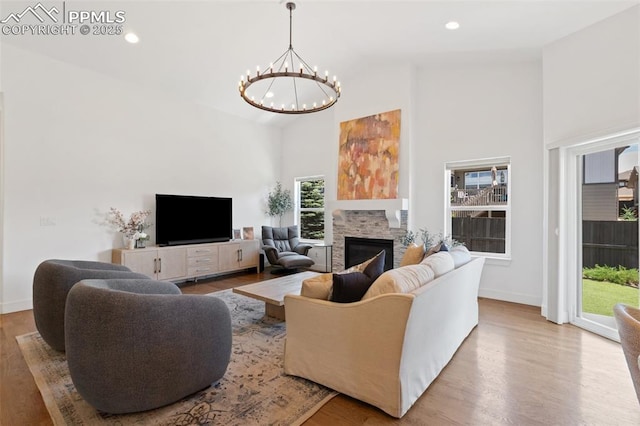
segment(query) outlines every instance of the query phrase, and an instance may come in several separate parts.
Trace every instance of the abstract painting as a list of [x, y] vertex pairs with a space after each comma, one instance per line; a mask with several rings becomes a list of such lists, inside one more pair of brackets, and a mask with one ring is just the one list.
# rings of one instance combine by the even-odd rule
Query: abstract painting
[[395, 110], [340, 123], [340, 131], [338, 167], [337, 200], [378, 199], [395, 199], [398, 195], [399, 164], [400, 118], [401, 110]]

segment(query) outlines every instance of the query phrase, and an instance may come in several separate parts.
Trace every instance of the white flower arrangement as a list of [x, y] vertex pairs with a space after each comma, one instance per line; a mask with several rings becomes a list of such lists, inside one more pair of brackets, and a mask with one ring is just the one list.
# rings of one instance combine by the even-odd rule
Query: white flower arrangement
[[136, 240], [148, 240], [149, 238], [148, 234], [147, 234], [144, 232], [137, 232], [133, 235], [133, 239]]
[[151, 213], [150, 210], [139, 211], [132, 213], [129, 219], [125, 220], [124, 216], [121, 211], [111, 206], [107, 221], [116, 228], [117, 231], [123, 233], [127, 238], [137, 240], [146, 240], [150, 237], [143, 231], [152, 225], [145, 222], [147, 218]]

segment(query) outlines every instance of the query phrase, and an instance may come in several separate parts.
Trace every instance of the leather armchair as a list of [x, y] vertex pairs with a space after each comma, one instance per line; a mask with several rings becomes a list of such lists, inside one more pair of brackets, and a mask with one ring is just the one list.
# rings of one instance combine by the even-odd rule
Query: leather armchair
[[298, 230], [297, 226], [279, 227], [262, 226], [262, 248], [270, 264], [274, 266], [279, 266], [285, 269], [304, 267], [309, 267], [315, 263], [311, 258], [307, 256], [308, 252], [313, 246], [299, 241]]

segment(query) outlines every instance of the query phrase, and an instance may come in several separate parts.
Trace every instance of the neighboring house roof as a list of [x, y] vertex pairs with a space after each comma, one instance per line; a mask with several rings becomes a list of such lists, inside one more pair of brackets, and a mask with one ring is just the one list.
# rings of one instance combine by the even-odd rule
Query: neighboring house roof
[[618, 201], [632, 201], [635, 199], [634, 196], [638, 183], [638, 168], [634, 165], [633, 169], [622, 172], [618, 174], [618, 178], [619, 182], [624, 182], [626, 185], [618, 187]]
[[[627, 186], [634, 187], [637, 182], [638, 178], [638, 168], [634, 165], [633, 169], [618, 173], [618, 181], [621, 181], [628, 182]], [[632, 182], [635, 185], [631, 186]]]

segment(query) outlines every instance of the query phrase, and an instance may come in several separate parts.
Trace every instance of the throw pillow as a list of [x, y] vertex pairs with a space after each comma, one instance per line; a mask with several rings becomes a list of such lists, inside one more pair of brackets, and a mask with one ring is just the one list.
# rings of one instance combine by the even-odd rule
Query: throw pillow
[[454, 267], [457, 268], [471, 261], [471, 256], [469, 250], [463, 245], [459, 245], [454, 247], [449, 251], [454, 261]]
[[329, 300], [330, 291], [331, 291], [333, 277], [332, 273], [327, 273], [303, 280], [300, 295], [311, 298], [326, 300]]
[[448, 248], [444, 242], [440, 242], [431, 247], [427, 252], [424, 257], [425, 258], [430, 256], [433, 254], [443, 251], [448, 251]]
[[374, 281], [384, 272], [384, 269], [386, 257], [386, 253], [384, 250], [380, 252], [373, 258], [371, 260], [362, 272]]
[[420, 245], [414, 244], [416, 243], [411, 243], [407, 248], [404, 254], [400, 263], [400, 267], [415, 264], [417, 264], [421, 262], [425, 255], [425, 248], [424, 244]]
[[329, 297], [331, 301], [342, 303], [351, 303], [361, 300], [373, 282], [384, 272], [385, 258], [386, 254], [384, 250], [366, 262], [366, 266], [362, 272], [345, 272], [333, 274], [333, 283], [332, 290]]
[[420, 264], [428, 266], [433, 270], [436, 278], [449, 272], [454, 270], [454, 262], [452, 257], [450, 253], [446, 252], [440, 252], [432, 255], [424, 259]]
[[372, 278], [361, 272], [350, 272], [352, 273], [333, 274], [333, 290], [331, 296], [331, 301], [342, 303], [350, 303], [359, 301], [369, 288], [373, 282]]
[[359, 264], [350, 267], [339, 273], [363, 272], [365, 268], [369, 265], [369, 263], [373, 261], [380, 256], [385, 254], [385, 250], [383, 250], [375, 256]]

